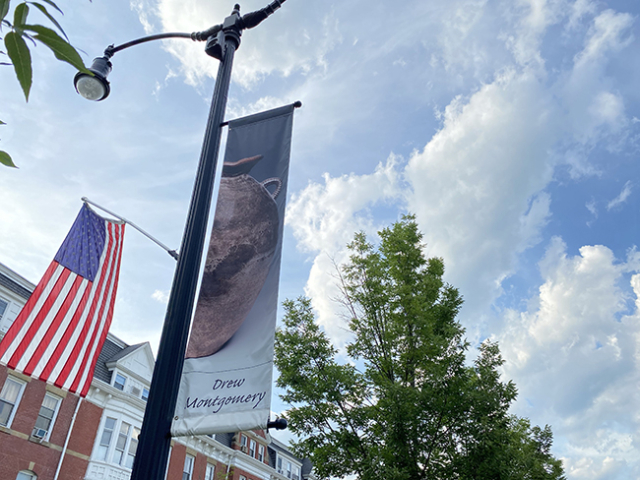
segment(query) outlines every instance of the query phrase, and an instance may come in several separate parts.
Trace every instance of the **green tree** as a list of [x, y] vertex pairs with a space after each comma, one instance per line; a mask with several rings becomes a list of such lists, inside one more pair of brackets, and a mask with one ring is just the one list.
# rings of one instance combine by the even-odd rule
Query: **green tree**
[[[89, 73], [76, 49], [70, 45], [69, 41], [60, 24], [50, 12], [47, 6], [62, 14], [60, 8], [51, 0], [42, 0], [43, 3], [34, 1], [25, 1], [18, 3], [13, 12], [13, 23], [7, 19], [10, 9], [10, 0], [0, 0], [0, 26], [6, 51], [0, 50], [0, 56], [8, 57], [10, 62], [0, 62], [0, 65], [13, 66], [18, 80], [25, 96], [25, 100], [28, 101], [33, 76], [29, 43], [34, 46], [38, 43], [46, 45], [54, 54], [57, 59], [69, 63], [80, 71]], [[38, 24], [28, 24], [28, 18], [30, 11], [30, 5], [39, 11], [50, 21], [52, 25], [62, 33], [63, 38], [51, 28]], [[11, 167], [15, 167], [13, 160], [7, 152], [0, 150], [0, 164]], [[2, 32], [2, 27], [10, 29], [9, 33]], [[6, 124], [0, 120], [0, 125]]]
[[514, 479], [558, 480], [564, 478], [561, 462], [550, 455], [552, 436], [550, 428], [531, 427], [528, 421], [509, 414], [509, 407], [518, 394], [513, 382], [501, 382], [498, 370], [503, 363], [497, 344], [485, 341], [472, 365], [465, 363], [468, 344], [464, 339], [464, 330], [456, 318], [463, 301], [457, 290], [443, 281], [444, 265], [439, 258], [426, 259], [422, 252], [422, 236], [411, 216], [380, 232], [381, 242], [376, 249], [360, 232], [349, 246], [352, 254], [349, 262], [340, 269], [344, 305], [347, 309], [353, 337], [346, 350], [350, 362], [339, 362], [337, 350], [315, 321], [309, 298], [285, 302], [284, 326], [276, 332], [275, 364], [281, 373], [276, 383], [286, 391], [281, 398], [292, 406], [287, 414], [291, 430], [301, 438], [295, 447], [300, 455], [311, 458], [319, 478], [355, 475], [361, 480], [474, 479], [491, 480]]

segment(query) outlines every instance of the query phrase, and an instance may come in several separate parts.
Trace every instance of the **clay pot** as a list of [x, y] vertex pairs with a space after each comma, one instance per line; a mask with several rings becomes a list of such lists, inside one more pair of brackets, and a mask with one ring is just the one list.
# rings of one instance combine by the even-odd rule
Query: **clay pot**
[[[198, 301], [186, 354], [187, 358], [203, 357], [214, 354], [234, 335], [246, 318], [261, 290], [268, 275], [278, 242], [279, 216], [275, 199], [279, 192], [281, 183], [279, 179], [269, 179], [259, 183], [247, 173], [263, 156], [245, 158], [235, 163], [225, 163], [221, 180], [218, 202]], [[276, 185], [274, 193], [270, 193], [266, 186]]]

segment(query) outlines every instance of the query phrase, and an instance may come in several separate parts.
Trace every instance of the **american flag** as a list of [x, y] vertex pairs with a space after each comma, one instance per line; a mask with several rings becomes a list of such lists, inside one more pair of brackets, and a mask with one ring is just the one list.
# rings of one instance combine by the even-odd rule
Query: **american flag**
[[84, 204], [70, 231], [55, 257], [24, 307], [0, 343], [0, 362], [17, 371], [49, 383], [84, 397], [88, 393], [97, 359], [107, 334], [111, 322], [118, 281], [125, 223], [103, 219]]

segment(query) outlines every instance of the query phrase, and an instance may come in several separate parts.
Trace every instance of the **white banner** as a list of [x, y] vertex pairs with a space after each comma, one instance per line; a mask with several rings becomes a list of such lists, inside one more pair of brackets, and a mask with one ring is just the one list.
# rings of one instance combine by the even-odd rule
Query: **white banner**
[[274, 338], [278, 300], [278, 288], [293, 112], [294, 106], [290, 105], [230, 122], [224, 165], [213, 227], [198, 299], [191, 330], [172, 429], [173, 436], [200, 435], [266, 428], [270, 413]]

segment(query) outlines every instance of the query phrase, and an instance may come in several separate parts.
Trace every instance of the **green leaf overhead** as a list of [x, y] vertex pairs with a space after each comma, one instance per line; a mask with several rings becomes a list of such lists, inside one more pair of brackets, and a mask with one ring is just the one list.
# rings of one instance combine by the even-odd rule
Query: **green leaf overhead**
[[56, 9], [59, 13], [63, 14], [62, 10], [52, 1], [50, 0], [41, 0], [43, 1], [51, 6]]
[[4, 19], [8, 13], [10, 4], [10, 0], [0, 0], [0, 20]]
[[15, 8], [14, 15], [14, 23], [13, 28], [20, 31], [24, 28], [28, 14], [29, 10], [27, 3], [21, 3]]
[[31, 58], [29, 50], [23, 38], [15, 32], [10, 32], [5, 35], [4, 42], [9, 56], [12, 62], [19, 82], [25, 95], [25, 99], [28, 101], [29, 94], [32, 83], [32, 75]]
[[52, 50], [54, 54], [58, 59], [66, 62], [83, 72], [90, 73], [86, 68], [80, 56], [73, 46], [72, 46], [55, 32], [54, 30], [40, 25], [25, 25], [25, 29], [36, 33], [34, 38], [44, 44]]
[[8, 153], [3, 151], [0, 151], [0, 164], [10, 167], [17, 168], [15, 164], [13, 163], [12, 159]]
[[28, 2], [33, 5], [37, 8], [57, 27], [67, 40], [68, 41], [69, 41], [68, 37], [59, 23], [47, 10], [42, 4], [35, 2]]

